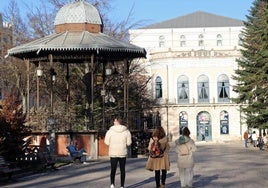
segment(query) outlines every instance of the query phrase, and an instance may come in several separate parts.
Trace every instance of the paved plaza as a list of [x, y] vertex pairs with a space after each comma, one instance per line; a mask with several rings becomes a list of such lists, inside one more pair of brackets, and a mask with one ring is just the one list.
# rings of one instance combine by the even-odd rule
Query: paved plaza
[[[257, 148], [252, 147], [244, 148], [242, 140], [241, 142], [229, 143], [207, 143], [203, 142], [197, 143], [197, 151], [195, 156], [196, 162], [193, 188], [260, 188], [268, 187], [268, 151], [261, 151]], [[91, 161], [87, 164], [71, 164], [58, 168], [60, 170], [26, 176], [21, 178], [17, 178], [12, 182], [0, 184], [4, 188], [37, 188], [70, 188], [74, 187], [79, 188], [109, 188], [110, 186], [109, 180], [110, 164], [108, 159], [100, 159], [96, 161]], [[146, 170], [145, 169], [146, 158], [128, 158], [126, 168], [126, 188], [155, 188], [154, 173]], [[180, 186], [179, 178], [176, 161], [177, 160], [174, 145], [172, 144], [172, 148], [170, 152], [171, 168], [167, 175], [166, 188], [179, 188]], [[118, 167], [116, 179], [116, 188], [119, 187], [119, 169]]]

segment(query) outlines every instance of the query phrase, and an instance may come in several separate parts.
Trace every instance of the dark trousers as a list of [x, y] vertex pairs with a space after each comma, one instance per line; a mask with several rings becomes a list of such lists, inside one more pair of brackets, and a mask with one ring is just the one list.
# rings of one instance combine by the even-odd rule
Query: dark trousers
[[[160, 170], [156, 170], [155, 172], [155, 176], [156, 186], [159, 187], [160, 187]], [[167, 172], [166, 170], [161, 170], [162, 174], [161, 178], [161, 182], [164, 186], [165, 184]]]
[[71, 156], [76, 158], [80, 158], [81, 163], [82, 162], [86, 162], [86, 155], [83, 155], [84, 151], [85, 152], [87, 151], [84, 149], [79, 149], [81, 150], [71, 153]]
[[114, 184], [115, 180], [115, 176], [118, 163], [119, 162], [120, 169], [120, 173], [121, 187], [124, 187], [125, 179], [125, 173], [126, 175], [125, 171], [126, 157], [121, 158], [117, 157], [111, 157], [110, 160], [111, 165], [111, 169], [110, 178], [111, 184]]

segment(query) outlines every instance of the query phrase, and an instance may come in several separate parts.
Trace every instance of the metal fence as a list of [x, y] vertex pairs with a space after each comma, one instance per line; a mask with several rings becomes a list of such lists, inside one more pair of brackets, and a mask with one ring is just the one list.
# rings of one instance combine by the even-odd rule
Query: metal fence
[[51, 128], [52, 125], [56, 132], [81, 131], [108, 131], [109, 127], [113, 125], [114, 118], [119, 117], [123, 118], [123, 124], [127, 126], [130, 131], [145, 131], [149, 129], [153, 129], [158, 126], [161, 126], [161, 119], [159, 113], [148, 113], [144, 114], [143, 112], [137, 111], [133, 111], [125, 112], [118, 111], [114, 112], [108, 112], [103, 115], [97, 114], [86, 116], [77, 116], [73, 114], [65, 115], [55, 114], [51, 116], [44, 114], [29, 114], [27, 125], [31, 126], [33, 132], [37, 131], [48, 132]]
[[[109, 128], [113, 123], [115, 117], [122, 117], [124, 125], [128, 127], [131, 132], [132, 136], [132, 144], [130, 148], [131, 157], [136, 157], [139, 155], [147, 155], [147, 146], [153, 130], [156, 127], [161, 126], [161, 121], [159, 113], [145, 113], [138, 111], [130, 111], [126, 113], [122, 112], [114, 112], [106, 113], [102, 116], [85, 117], [71, 116], [62, 116], [58, 115], [50, 116], [43, 114], [37, 117], [35, 113], [28, 117], [28, 122], [32, 129], [33, 133], [36, 132], [36, 133], [41, 132], [46, 133], [50, 136], [58, 132], [64, 133], [77, 132], [86, 132], [93, 131], [100, 135], [104, 135]], [[51, 142], [54, 140], [51, 136]], [[51, 148], [54, 148], [53, 143]]]

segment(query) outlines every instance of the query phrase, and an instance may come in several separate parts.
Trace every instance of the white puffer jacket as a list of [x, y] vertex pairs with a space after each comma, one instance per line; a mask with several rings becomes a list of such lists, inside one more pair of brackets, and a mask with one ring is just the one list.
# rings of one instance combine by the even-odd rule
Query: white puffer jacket
[[127, 146], [130, 146], [132, 142], [131, 138], [131, 134], [127, 127], [123, 125], [113, 125], [107, 132], [104, 140], [105, 144], [109, 146], [109, 156], [112, 157], [126, 157], [127, 155]]

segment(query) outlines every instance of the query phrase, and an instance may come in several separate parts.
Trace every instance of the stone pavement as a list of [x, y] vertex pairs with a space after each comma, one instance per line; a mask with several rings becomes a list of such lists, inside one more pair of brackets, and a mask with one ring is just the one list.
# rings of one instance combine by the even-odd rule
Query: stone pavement
[[[242, 140], [241, 142], [227, 143], [207, 143], [203, 142], [197, 143], [198, 150], [195, 156], [196, 162], [193, 188], [255, 188], [268, 187], [268, 151], [261, 151], [257, 148], [252, 147], [248, 148], [244, 148]], [[96, 161], [91, 161], [87, 164], [71, 164], [66, 166], [62, 166], [59, 170], [50, 172], [36, 174], [17, 179], [13, 182], [10, 182], [6, 184], [0, 184], [4, 188], [17, 188], [15, 187], [26, 188], [36, 187], [43, 188], [70, 188], [74, 187], [85, 188], [109, 188], [110, 186], [109, 180], [110, 164], [108, 159], [100, 159]], [[155, 188], [154, 177], [154, 172], [146, 171], [145, 168], [146, 158], [128, 158], [126, 168], [126, 188]], [[176, 161], [176, 154], [172, 143], [172, 148], [170, 152], [171, 168], [167, 175], [166, 188], [179, 188], [180, 184], [179, 179]], [[116, 179], [116, 188], [119, 187], [119, 169], [118, 167]]]

